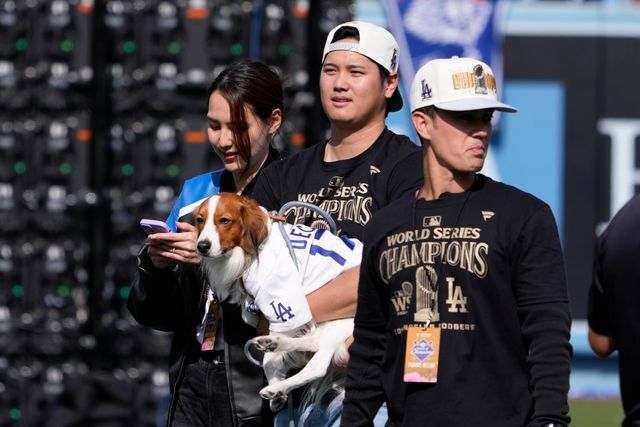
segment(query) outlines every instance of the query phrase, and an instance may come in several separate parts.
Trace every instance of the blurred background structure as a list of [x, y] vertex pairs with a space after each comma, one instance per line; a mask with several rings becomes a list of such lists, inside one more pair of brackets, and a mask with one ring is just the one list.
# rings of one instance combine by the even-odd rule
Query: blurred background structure
[[[484, 173], [531, 192], [552, 205], [563, 239], [575, 325], [572, 338], [575, 350], [571, 399], [604, 398], [618, 400], [616, 361], [597, 361], [586, 346], [584, 321], [594, 238], [615, 212], [640, 186], [640, 54], [640, 3], [629, 0], [513, 0], [352, 0], [0, 0], [0, 426], [162, 426], [168, 389], [167, 366], [168, 336], [137, 326], [124, 307], [143, 236], [137, 225], [140, 218], [165, 218], [184, 179], [220, 166], [206, 140], [206, 87], [213, 77], [236, 57], [260, 59], [276, 67], [285, 79], [285, 127], [275, 144], [289, 154], [324, 139], [328, 127], [316, 93], [324, 37], [334, 25], [355, 18], [388, 26], [402, 45], [401, 74], [404, 89], [421, 63], [435, 56], [475, 56], [489, 62], [503, 79], [502, 99], [520, 109], [519, 114], [497, 117], [495, 138]], [[406, 108], [389, 116], [389, 126], [417, 141]], [[615, 425], [620, 409], [616, 402], [611, 425]]]

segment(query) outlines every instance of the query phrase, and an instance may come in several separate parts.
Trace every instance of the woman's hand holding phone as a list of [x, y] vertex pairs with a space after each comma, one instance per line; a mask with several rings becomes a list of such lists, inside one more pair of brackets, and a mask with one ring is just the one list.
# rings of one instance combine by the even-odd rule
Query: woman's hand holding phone
[[178, 264], [199, 264], [200, 260], [195, 251], [197, 236], [197, 232], [194, 226], [190, 224], [182, 222], [176, 223], [179, 233], [173, 233], [166, 223], [156, 220], [145, 219], [140, 221], [140, 225], [148, 235], [144, 243], [148, 246], [148, 255], [156, 268], [161, 269], [172, 267]]

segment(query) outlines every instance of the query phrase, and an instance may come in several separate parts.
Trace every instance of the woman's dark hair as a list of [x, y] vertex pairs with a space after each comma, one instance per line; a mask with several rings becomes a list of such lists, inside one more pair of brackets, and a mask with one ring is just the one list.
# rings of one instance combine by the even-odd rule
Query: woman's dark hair
[[220, 73], [209, 86], [207, 90], [207, 101], [216, 90], [229, 102], [231, 123], [238, 127], [232, 129], [234, 136], [234, 144], [241, 158], [245, 161], [248, 169], [251, 159], [251, 142], [247, 131], [245, 111], [245, 106], [249, 107], [258, 118], [265, 123], [270, 123], [273, 110], [278, 109], [284, 112], [283, 99], [282, 81], [279, 75], [271, 68], [262, 62], [242, 59], [234, 62]]

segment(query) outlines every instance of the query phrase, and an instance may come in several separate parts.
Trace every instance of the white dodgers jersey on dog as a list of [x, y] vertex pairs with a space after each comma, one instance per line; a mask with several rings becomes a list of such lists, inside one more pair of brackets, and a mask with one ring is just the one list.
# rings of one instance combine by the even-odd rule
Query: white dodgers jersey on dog
[[286, 332], [299, 327], [313, 319], [305, 296], [321, 287], [344, 271], [360, 264], [362, 253], [362, 245], [360, 241], [339, 237], [326, 230], [311, 228], [307, 226], [284, 224], [285, 231], [293, 249], [297, 262], [297, 267], [278, 225], [271, 222], [268, 237], [260, 248], [258, 259], [251, 266], [243, 277], [246, 291], [255, 298], [255, 305], [269, 321], [271, 332]]

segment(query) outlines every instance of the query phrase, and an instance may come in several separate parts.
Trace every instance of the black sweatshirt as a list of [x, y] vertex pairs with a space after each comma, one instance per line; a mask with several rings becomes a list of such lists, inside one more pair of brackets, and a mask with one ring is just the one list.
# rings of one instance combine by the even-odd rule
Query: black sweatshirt
[[[405, 136], [396, 134], [386, 128], [373, 144], [361, 154], [349, 159], [330, 162], [323, 161], [327, 142], [320, 143], [299, 152], [286, 159], [276, 162], [265, 168], [257, 182], [252, 195], [261, 205], [270, 210], [278, 210], [286, 203], [292, 201], [303, 201], [319, 206], [329, 214], [337, 224], [338, 234], [361, 239], [365, 226], [375, 211], [406, 194], [414, 191], [422, 184], [422, 151]], [[303, 224], [319, 228], [327, 228], [326, 223], [308, 209], [297, 206], [290, 208], [285, 212], [288, 222], [295, 224]]]
[[[540, 426], [552, 423], [569, 423], [567, 397], [572, 349], [569, 343], [570, 317], [562, 253], [555, 221], [548, 206], [531, 195], [478, 174], [475, 184], [465, 193], [443, 195], [439, 200], [429, 201], [406, 197], [380, 210], [366, 228], [353, 344], [351, 348], [342, 426], [370, 425], [381, 402], [387, 401], [391, 425], [418, 426]], [[438, 383], [404, 383], [403, 378], [407, 325], [425, 325], [415, 316], [434, 288], [441, 332]]]
[[636, 195], [622, 207], [610, 222], [606, 229], [597, 240], [594, 264], [594, 275], [589, 294], [587, 319], [590, 327], [595, 333], [613, 337], [619, 356], [619, 371], [621, 395], [625, 415], [624, 426], [640, 426], [640, 371], [637, 366], [640, 359], [640, 344], [637, 339], [640, 332], [640, 317], [637, 312], [640, 301], [640, 264], [637, 257], [640, 251], [640, 195]]

